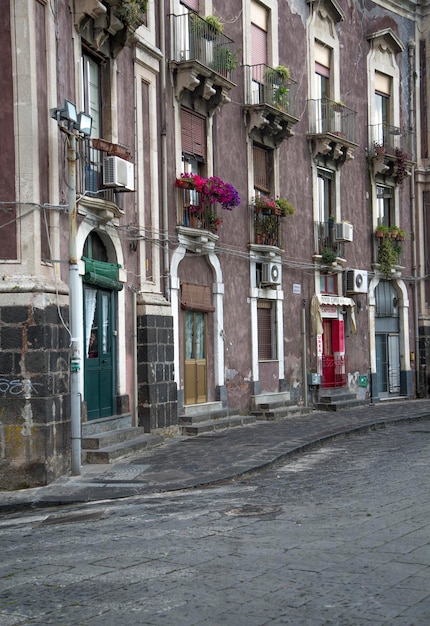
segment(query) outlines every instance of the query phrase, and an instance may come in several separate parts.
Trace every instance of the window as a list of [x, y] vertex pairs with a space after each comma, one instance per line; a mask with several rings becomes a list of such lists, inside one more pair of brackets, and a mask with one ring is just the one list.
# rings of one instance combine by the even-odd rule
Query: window
[[316, 114], [315, 118], [316, 128], [316, 133], [321, 133], [327, 131], [327, 104], [326, 99], [330, 97], [330, 75], [331, 49], [316, 41], [315, 44], [315, 74], [314, 78], [315, 82], [315, 96]]
[[393, 188], [387, 186], [377, 185], [376, 191], [377, 191], [376, 197], [377, 209], [377, 223], [381, 225], [390, 226], [396, 225], [393, 194]]
[[276, 359], [276, 315], [273, 302], [264, 300], [258, 300], [257, 305], [258, 344], [258, 356], [259, 360], [271, 360]]
[[334, 171], [318, 168], [317, 173], [317, 201], [318, 219], [319, 223], [328, 223], [330, 216], [334, 214], [333, 207], [334, 173]]
[[273, 151], [254, 145], [253, 148], [254, 183], [255, 195], [266, 195], [270, 194], [272, 187], [273, 156]]
[[320, 293], [325, 294], [337, 294], [336, 281], [337, 283], [335, 276], [332, 274], [320, 274]]
[[387, 139], [388, 126], [390, 123], [390, 105], [391, 83], [391, 78], [388, 76], [379, 72], [375, 72], [375, 85], [374, 108], [374, 119], [375, 143], [383, 145], [386, 143]]
[[[100, 66], [94, 58], [85, 53], [83, 55], [82, 73], [83, 87], [83, 110], [92, 117], [92, 126], [91, 137], [99, 138], [102, 137], [101, 98], [101, 89]], [[89, 142], [86, 143], [85, 184], [85, 190], [96, 192], [101, 188], [101, 160], [100, 151], [90, 147]]]
[[255, 2], [251, 2], [251, 47], [252, 51], [251, 55], [252, 75], [252, 104], [259, 104], [264, 102], [264, 89], [265, 73], [268, 63], [267, 40], [268, 18], [267, 10], [262, 6]]
[[181, 129], [182, 151], [183, 155], [198, 162], [206, 162], [207, 151], [206, 148], [206, 118], [196, 113], [189, 109], [181, 108]]

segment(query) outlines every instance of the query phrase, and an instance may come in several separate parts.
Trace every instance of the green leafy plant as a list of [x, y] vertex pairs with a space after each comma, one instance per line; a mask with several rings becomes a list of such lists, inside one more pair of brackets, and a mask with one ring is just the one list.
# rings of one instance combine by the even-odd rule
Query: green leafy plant
[[405, 151], [401, 148], [395, 147], [395, 154], [396, 160], [394, 170], [394, 179], [396, 184], [402, 185], [407, 174], [407, 164], [408, 156]]
[[215, 39], [216, 36], [224, 33], [224, 25], [218, 17], [214, 15], [210, 15], [202, 17], [196, 14], [192, 13], [190, 15], [190, 22], [191, 30], [199, 37], [204, 37], [208, 39]]
[[391, 275], [393, 267], [398, 263], [399, 255], [401, 251], [401, 247], [388, 238], [384, 238], [381, 242], [379, 249], [378, 257], [378, 261], [380, 265], [380, 270], [383, 275], [388, 278]]
[[381, 224], [376, 227], [375, 231], [375, 235], [379, 238], [385, 238], [389, 236], [390, 234], [390, 229], [388, 226]]
[[275, 82], [276, 80], [280, 81], [285, 81], [290, 79], [290, 71], [288, 67], [281, 65], [274, 67], [269, 67], [265, 70], [264, 77], [266, 81], [271, 81]]
[[295, 208], [293, 204], [286, 199], [284, 198], [276, 198], [275, 201], [276, 205], [278, 206], [281, 211], [282, 216], [285, 217], [289, 215], [293, 215], [295, 212]]
[[324, 247], [321, 252], [322, 260], [323, 264], [329, 265], [336, 261], [337, 257], [336, 253], [330, 248], [326, 247]]
[[119, 0], [118, 4], [117, 13], [119, 19], [132, 29], [138, 28], [144, 21], [144, 15], [147, 10], [147, 0]]
[[236, 69], [239, 63], [238, 52], [233, 52], [228, 48], [225, 45], [219, 44], [214, 47], [213, 56], [213, 60], [210, 64], [211, 68], [222, 74], [230, 72]]

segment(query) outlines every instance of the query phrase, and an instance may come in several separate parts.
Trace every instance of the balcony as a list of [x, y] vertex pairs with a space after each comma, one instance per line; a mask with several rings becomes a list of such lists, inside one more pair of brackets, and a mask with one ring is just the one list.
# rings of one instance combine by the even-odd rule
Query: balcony
[[211, 204], [203, 202], [201, 198], [202, 195], [193, 189], [181, 188], [177, 189], [178, 199], [178, 230], [188, 236], [200, 238], [208, 236], [210, 240], [216, 240], [218, 237], [218, 230], [224, 220], [219, 216], [220, 212], [217, 204]]
[[[108, 142], [102, 139], [87, 139], [82, 142], [82, 153], [77, 161], [76, 172], [76, 190], [80, 197], [78, 201], [80, 212], [90, 212], [96, 214], [100, 220], [105, 221], [121, 217], [124, 213], [121, 207], [123, 193], [128, 191], [122, 184], [114, 185], [108, 187], [103, 184], [103, 167], [105, 156], [117, 156], [124, 161], [129, 162], [131, 158], [131, 154], [126, 147]], [[134, 173], [131, 182], [134, 189]], [[131, 161], [128, 165], [133, 169]]]
[[193, 99], [200, 98], [205, 105], [208, 113], [212, 113], [217, 107], [230, 101], [227, 93], [236, 85], [232, 81], [232, 73], [238, 64], [237, 53], [234, 48], [234, 42], [223, 34], [214, 31], [206, 21], [195, 13], [190, 13], [182, 15], [170, 15], [172, 30], [172, 41], [171, 66], [175, 71], [175, 82], [176, 98], [180, 100], [184, 90], [191, 92]]
[[250, 208], [251, 215], [253, 215], [253, 232], [251, 236], [251, 240], [256, 245], [272, 246], [281, 248], [281, 216], [271, 213], [267, 214], [262, 212], [255, 207], [255, 205], [251, 205]]
[[273, 68], [263, 64], [248, 66], [244, 66], [245, 94], [245, 102], [244, 109], [247, 114], [248, 131], [251, 137], [264, 143], [270, 142], [273, 147], [278, 147], [285, 138], [293, 135], [292, 126], [299, 121], [297, 109], [297, 98], [298, 84], [293, 80], [282, 75], [277, 68]]
[[333, 160], [338, 166], [354, 158], [353, 153], [358, 144], [356, 142], [356, 120], [357, 112], [343, 105], [327, 98], [323, 98], [318, 100], [308, 100], [309, 126], [308, 138], [312, 141], [314, 159], [320, 155], [320, 156]]
[[344, 225], [331, 221], [325, 222], [314, 222], [315, 255], [318, 259], [321, 255], [321, 262], [324, 264], [331, 264], [339, 259], [345, 259], [345, 247], [344, 245], [345, 239], [339, 237], [340, 228], [339, 227]]
[[411, 168], [414, 162], [413, 148], [414, 144], [414, 134], [398, 127], [384, 123], [368, 126], [369, 145], [368, 148], [368, 155], [373, 167], [373, 173], [392, 178], [396, 184], [402, 184], [405, 176], [410, 174]]

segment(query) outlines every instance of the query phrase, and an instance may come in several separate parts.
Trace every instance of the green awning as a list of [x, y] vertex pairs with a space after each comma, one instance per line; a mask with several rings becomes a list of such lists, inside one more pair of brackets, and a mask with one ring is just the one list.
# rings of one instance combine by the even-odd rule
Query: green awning
[[123, 283], [118, 281], [120, 265], [86, 258], [87, 257], [82, 257], [85, 263], [85, 273], [83, 278], [84, 282], [92, 284], [99, 287], [119, 291], [123, 289]]

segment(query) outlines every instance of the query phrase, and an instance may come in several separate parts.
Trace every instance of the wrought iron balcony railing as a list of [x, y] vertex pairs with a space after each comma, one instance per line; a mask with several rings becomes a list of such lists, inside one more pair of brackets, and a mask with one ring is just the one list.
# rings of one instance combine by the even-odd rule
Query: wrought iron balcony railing
[[336, 257], [344, 258], [344, 243], [342, 240], [336, 239], [336, 223], [331, 221], [326, 222], [314, 222], [314, 231], [315, 249], [318, 254], [322, 255], [324, 250], [329, 250], [335, 253]]
[[193, 12], [182, 15], [170, 15], [172, 26], [172, 60], [178, 62], [197, 61], [231, 81], [231, 74], [238, 63], [233, 41], [222, 33], [215, 32], [211, 26], [202, 18]]
[[320, 135], [331, 134], [342, 138], [351, 143], [356, 143], [357, 136], [356, 123], [357, 112], [345, 106], [327, 98], [323, 98], [318, 100], [308, 100], [309, 124], [309, 134], [314, 135]]
[[368, 126], [369, 145], [368, 149], [369, 155], [374, 156], [385, 155], [394, 157], [398, 155], [399, 150], [403, 152], [408, 156], [408, 160], [413, 161], [414, 141], [414, 134], [404, 129], [385, 123], [381, 123]]
[[297, 117], [297, 94], [298, 86], [297, 82], [289, 78], [283, 78], [276, 69], [264, 64], [248, 65], [244, 66], [245, 78], [245, 104], [250, 105], [269, 105], [293, 117]]
[[219, 216], [218, 205], [205, 203], [201, 202], [201, 194], [193, 189], [178, 188], [178, 225], [189, 228], [205, 230], [216, 234], [223, 220]]
[[118, 189], [103, 187], [103, 158], [108, 154], [101, 150], [93, 148], [90, 138], [79, 143], [81, 148], [77, 162], [76, 175], [76, 189], [78, 194], [93, 197], [111, 202], [118, 203], [117, 193]]
[[253, 217], [253, 230], [251, 234], [251, 241], [258, 245], [267, 245], [281, 247], [281, 216], [270, 213], [268, 214], [262, 212], [255, 207], [255, 205], [250, 205], [250, 213]]

